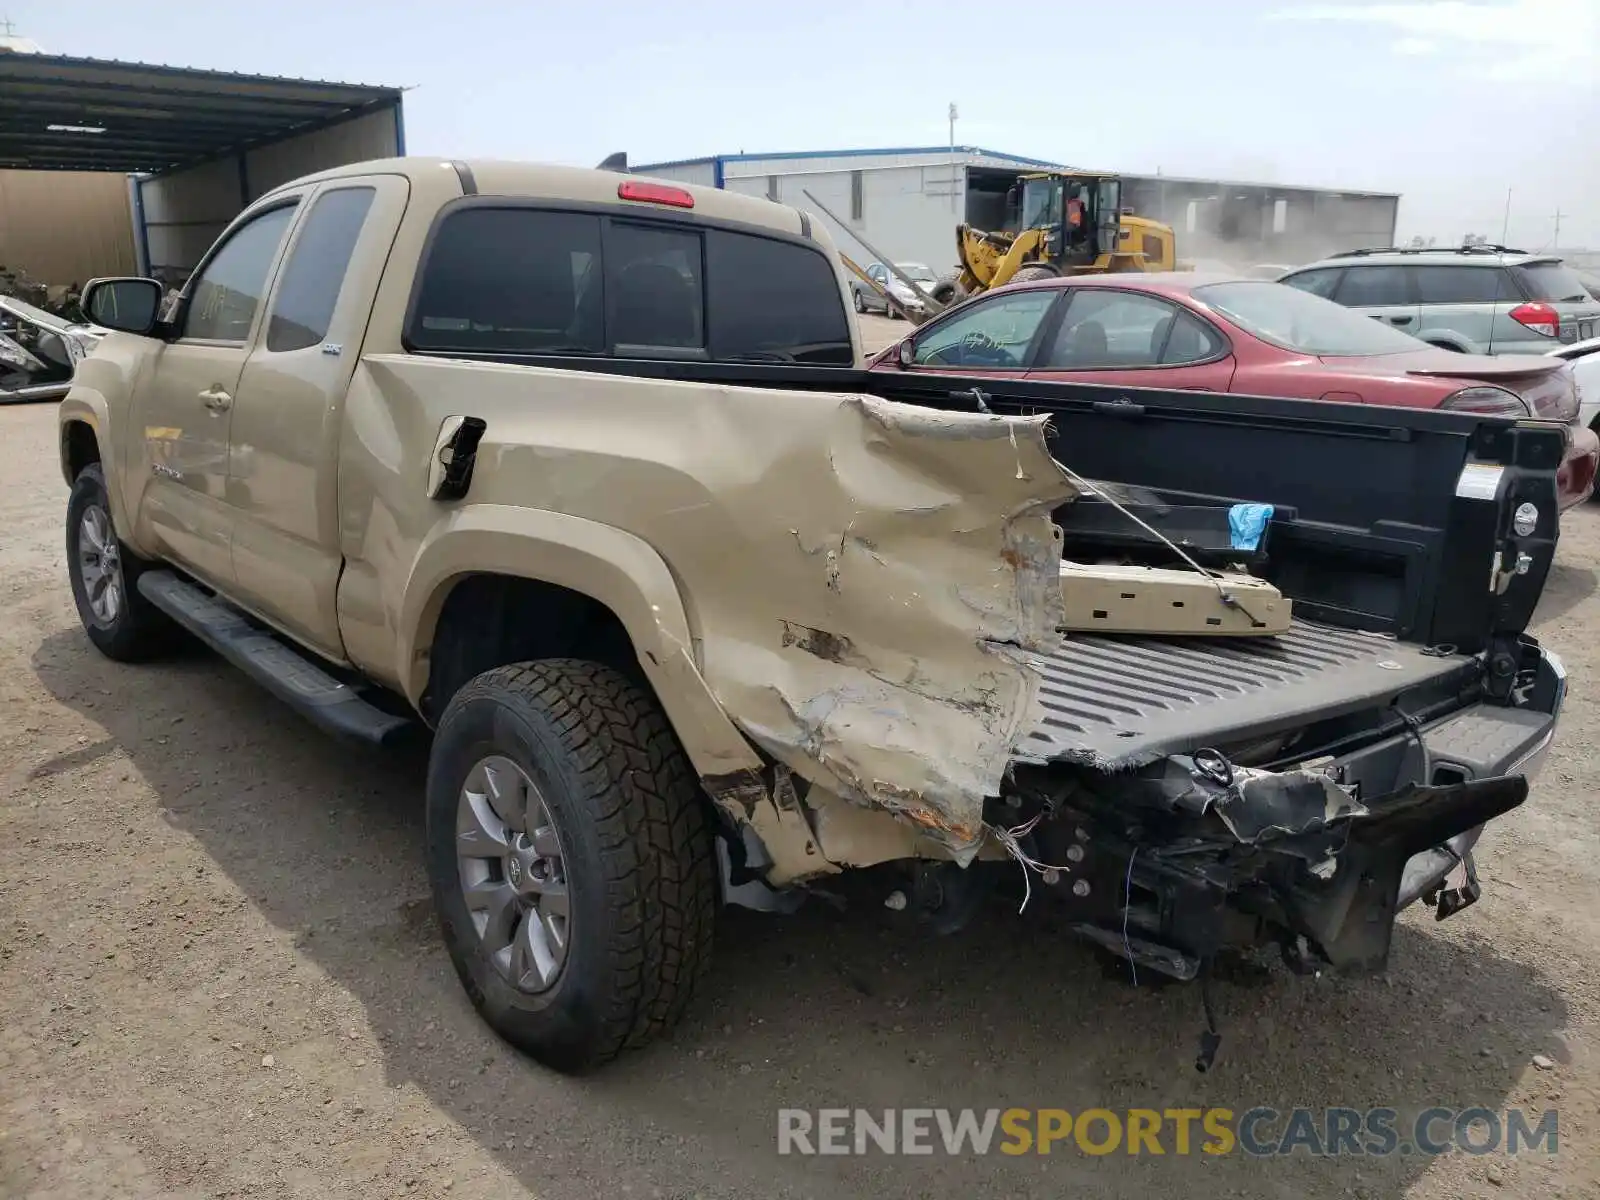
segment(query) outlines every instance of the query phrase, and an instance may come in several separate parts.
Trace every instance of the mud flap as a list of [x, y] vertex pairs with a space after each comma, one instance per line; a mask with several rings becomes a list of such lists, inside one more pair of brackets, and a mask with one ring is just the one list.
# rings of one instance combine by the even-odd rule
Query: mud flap
[[1519, 775], [1440, 786], [1415, 786], [1373, 803], [1367, 815], [1350, 820], [1348, 841], [1338, 857], [1338, 872], [1327, 885], [1296, 887], [1285, 906], [1295, 927], [1318, 944], [1329, 963], [1337, 969], [1358, 972], [1381, 970], [1388, 956], [1402, 873], [1410, 857], [1516, 808], [1527, 798], [1527, 779]]

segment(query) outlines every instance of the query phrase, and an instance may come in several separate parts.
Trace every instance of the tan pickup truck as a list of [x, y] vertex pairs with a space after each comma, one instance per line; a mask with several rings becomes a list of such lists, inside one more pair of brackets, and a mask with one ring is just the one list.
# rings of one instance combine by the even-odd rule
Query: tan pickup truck
[[[598, 170], [409, 159], [360, 164], [277, 187], [231, 224], [173, 304], [147, 279], [96, 280], [83, 303], [106, 335], [60, 408], [70, 582], [89, 639], [119, 661], [157, 656], [179, 633], [198, 637], [326, 730], [372, 745], [431, 735], [426, 853], [445, 942], [471, 999], [499, 1033], [559, 1069], [582, 1070], [646, 1040], [678, 1019], [707, 964], [720, 905], [782, 908], [845, 869], [881, 872], [884, 902], [941, 928], [956, 926], [995, 885], [1067, 905], [1078, 932], [1142, 972], [1201, 980], [1219, 954], [1271, 946], [1297, 968], [1380, 966], [1397, 908], [1423, 897], [1444, 917], [1477, 898], [1469, 851], [1485, 822], [1518, 804], [1553, 734], [1565, 686], [1560, 664], [1524, 632], [1553, 556], [1561, 433], [1530, 422], [1251, 398], [863, 372], [846, 282], [825, 233], [803, 213], [762, 200]], [[1196, 568], [1219, 605], [1254, 616], [1212, 570], [1243, 566], [1294, 602], [1296, 621], [1275, 636], [1217, 638], [1064, 631], [1065, 558], [1120, 565], [1106, 603], [1150, 606], [1139, 571]], [[1272, 505], [1267, 528], [1241, 542], [1232, 519], [1241, 505]]]

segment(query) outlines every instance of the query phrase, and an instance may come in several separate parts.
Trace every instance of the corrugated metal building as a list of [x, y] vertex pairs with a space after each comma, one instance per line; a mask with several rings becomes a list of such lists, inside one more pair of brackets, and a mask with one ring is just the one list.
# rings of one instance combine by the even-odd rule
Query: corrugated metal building
[[124, 176], [91, 172], [47, 172], [0, 169], [0, 269], [19, 270], [34, 281], [55, 285], [80, 284], [96, 276], [135, 273], [136, 261], [127, 182]]
[[[261, 194], [290, 179], [345, 163], [405, 154], [401, 89], [59, 56], [14, 49], [0, 52], [0, 165], [10, 168], [0, 210], [0, 264], [12, 259], [42, 283], [60, 284], [133, 270], [181, 283], [232, 218]], [[104, 184], [78, 192], [118, 196], [91, 211], [73, 187], [81, 172], [103, 172]], [[55, 250], [33, 266], [35, 237], [48, 248], [80, 243], [70, 261]]]
[[[805, 199], [807, 190], [842, 219], [843, 230], [822, 216], [842, 249], [852, 257], [868, 254], [850, 233], [856, 230], [894, 260], [922, 262], [940, 272], [956, 265], [955, 226], [962, 221], [986, 229], [1003, 225], [1006, 192], [1020, 172], [1060, 166], [1044, 160], [970, 146], [723, 155], [636, 166], [636, 171], [668, 179], [744, 192], [820, 212]], [[1175, 227], [1180, 258], [1191, 261], [1220, 260], [1242, 266], [1265, 262], [1300, 263], [1338, 250], [1393, 243], [1399, 198], [1396, 194], [1338, 191], [1292, 186], [1124, 174], [1124, 206]]]

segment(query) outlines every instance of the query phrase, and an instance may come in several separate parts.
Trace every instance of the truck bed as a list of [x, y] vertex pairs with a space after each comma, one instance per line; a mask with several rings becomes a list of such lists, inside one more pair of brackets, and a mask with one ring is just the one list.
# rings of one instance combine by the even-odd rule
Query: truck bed
[[1462, 654], [1442, 654], [1384, 637], [1296, 620], [1285, 635], [1252, 639], [1217, 639], [1134, 636], [1070, 635], [1058, 651], [1036, 659], [1044, 717], [1018, 749], [1021, 761], [1070, 761], [1114, 771], [1142, 765], [1162, 755], [1266, 735], [1385, 704], [1403, 692], [1471, 671], [1474, 659]]

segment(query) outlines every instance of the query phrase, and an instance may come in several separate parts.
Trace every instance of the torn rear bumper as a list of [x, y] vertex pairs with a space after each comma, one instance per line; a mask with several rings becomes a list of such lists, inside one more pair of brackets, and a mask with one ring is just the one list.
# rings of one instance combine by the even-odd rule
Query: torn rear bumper
[[[1560, 657], [1543, 650], [1529, 707], [1499, 710], [1499, 719], [1485, 724], [1483, 733], [1501, 735], [1497, 746], [1490, 736], [1482, 741], [1500, 759], [1492, 768], [1502, 775], [1525, 777], [1530, 786], [1537, 777], [1554, 741], [1567, 689], [1567, 675]], [[1480, 824], [1415, 855], [1405, 865], [1396, 906], [1400, 910], [1435, 890], [1458, 865], [1470, 871], [1471, 852], [1484, 830]], [[1439, 727], [1425, 732], [1436, 766], [1441, 759], [1452, 763], [1452, 753], [1460, 757], [1466, 731], [1459, 723], [1449, 720], [1440, 723], [1446, 736], [1441, 736]]]
[[[1051, 823], [1044, 860], [1077, 865], [1058, 891], [1079, 917], [1074, 928], [1114, 953], [1174, 978], [1191, 979], [1219, 952], [1278, 944], [1292, 967], [1377, 970], [1386, 963], [1395, 916], [1405, 906], [1427, 896], [1441, 919], [1470, 904], [1477, 896], [1470, 852], [1486, 823], [1521, 804], [1552, 743], [1567, 688], [1561, 660], [1528, 643], [1514, 705], [1476, 703], [1341, 756], [1278, 772], [1235, 767], [1213, 751], [1173, 757], [1113, 782], [1086, 802], [1068, 800], [1064, 820]], [[1446, 879], [1459, 866], [1466, 876], [1460, 885], [1446, 888]]]

